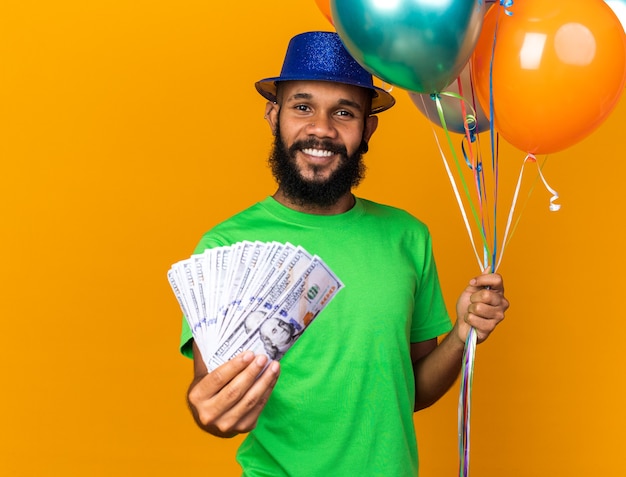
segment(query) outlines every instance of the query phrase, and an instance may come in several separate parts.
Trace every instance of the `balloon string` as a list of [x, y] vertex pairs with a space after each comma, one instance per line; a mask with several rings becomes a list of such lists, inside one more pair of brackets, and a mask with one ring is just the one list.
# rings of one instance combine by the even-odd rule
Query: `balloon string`
[[[482, 165], [478, 160], [478, 149], [475, 157], [473, 144], [477, 139], [476, 129], [478, 122], [474, 104], [471, 105], [473, 115], [467, 113], [466, 101], [464, 98], [463, 87], [460, 75], [457, 79], [457, 85], [459, 92], [459, 98], [461, 110], [464, 120], [465, 136], [467, 140], [469, 156], [469, 162], [462, 143], [462, 149], [464, 156], [472, 169], [477, 195], [483, 233], [486, 237], [485, 216], [483, 204], [483, 188], [481, 185], [481, 179]], [[472, 126], [470, 130], [470, 122]], [[470, 83], [471, 85], [471, 76]]]
[[[470, 107], [474, 115], [469, 115], [466, 108], [463, 89], [463, 83], [460, 77], [457, 80], [461, 110], [463, 115], [466, 119], [464, 123], [470, 156], [471, 163], [466, 156], [466, 162], [474, 172], [474, 176], [479, 203], [483, 233], [486, 237], [490, 222], [484, 211], [488, 205], [487, 194], [487, 190], [484, 169], [481, 158], [480, 147], [476, 147], [477, 159], [473, 157], [473, 148], [470, 146], [475, 142], [480, 143], [478, 134], [482, 131], [477, 131], [478, 125], [476, 110], [476, 98], [473, 86], [473, 79], [471, 62], [468, 63], [469, 80], [469, 84], [472, 96], [472, 101]], [[484, 259], [483, 268], [489, 263], [488, 251], [485, 247], [484, 251], [485, 255]], [[462, 140], [461, 147], [462, 151], [465, 157], [465, 150]], [[497, 245], [495, 239], [492, 245], [494, 249]], [[471, 123], [473, 127], [470, 129], [469, 124]]]
[[[534, 190], [537, 183], [540, 179], [539, 173], [535, 178], [535, 179], [531, 185], [528, 193], [523, 204], [519, 213], [516, 218], [515, 223], [512, 227], [510, 234], [506, 242], [503, 246], [508, 246], [509, 242], [510, 243], [525, 210], [529, 200]], [[548, 159], [547, 155], [543, 162], [539, 167], [542, 172]]]
[[[490, 223], [489, 218], [485, 213], [487, 203], [486, 188], [486, 183], [481, 160], [474, 160], [469, 158], [465, 150], [464, 143], [466, 141], [461, 141], [461, 150], [468, 166], [474, 173], [476, 189], [481, 217], [481, 225], [483, 233], [487, 238], [488, 236], [487, 231]], [[483, 246], [484, 261], [483, 268], [485, 268], [489, 259], [488, 250]], [[479, 155], [481, 150], [477, 149]], [[472, 161], [476, 165], [472, 166]]]
[[[473, 105], [461, 95], [450, 91], [447, 91], [431, 95], [432, 99], [436, 101], [440, 122], [446, 134], [458, 171], [461, 180], [480, 233], [483, 243], [483, 259], [479, 263], [482, 269], [487, 268], [487, 263], [493, 262], [492, 256], [489, 251], [491, 245], [487, 240], [490, 221], [485, 213], [487, 201], [485, 172], [480, 155], [480, 148], [471, 149], [467, 154], [464, 145], [465, 141], [472, 143], [479, 140], [478, 135], [472, 132], [476, 123], [476, 113]], [[459, 100], [462, 106], [462, 113], [465, 118], [464, 124], [466, 132], [464, 139], [461, 143], [461, 150], [466, 164], [472, 170], [478, 202], [479, 218], [473, 205], [467, 185], [464, 181], [464, 175], [452, 144], [443, 113], [443, 106], [439, 103], [440, 96], [444, 96]], [[468, 230], [476, 255], [476, 248], [472, 238], [472, 232]], [[428, 109], [424, 104], [424, 109], [428, 117]], [[463, 204], [458, 203], [463, 213]], [[460, 84], [458, 90], [463, 91]], [[471, 108], [471, 114], [467, 111]]]
[[[460, 477], [469, 477], [471, 414], [471, 402], [476, 340], [475, 328], [471, 328], [465, 344], [462, 367], [461, 390], [459, 398], [459, 472]], [[492, 160], [491, 161], [494, 185], [493, 196], [493, 247], [490, 261], [492, 273], [496, 271], [497, 237], [497, 219], [499, 162], [498, 157], [499, 148], [497, 146], [498, 139], [494, 125], [493, 76], [493, 63], [495, 51], [498, 23], [496, 19], [496, 30], [494, 34], [489, 74], [489, 110], [490, 140]], [[512, 0], [501, 0], [505, 13], [510, 14], [505, 8], [512, 4]], [[485, 265], [489, 260], [489, 252], [485, 246]], [[502, 250], [499, 254], [502, 258]]]
[[[465, 134], [468, 144], [469, 153], [471, 160], [471, 166], [473, 170], [476, 170], [476, 163], [474, 159], [473, 149], [472, 145], [476, 138], [475, 130], [477, 126], [477, 120], [474, 106], [472, 115], [468, 115], [465, 103], [461, 76], [457, 77], [457, 85], [459, 92], [459, 97], [461, 110], [464, 121], [463, 120]], [[470, 122], [472, 126], [470, 129]]]
[[[461, 147], [465, 161], [468, 166], [474, 173], [474, 177], [476, 184], [476, 189], [481, 211], [481, 217], [484, 216], [482, 208], [484, 195], [484, 190], [481, 184], [481, 173], [483, 172], [482, 163], [478, 158], [480, 154], [480, 149], [472, 147], [472, 144], [478, 140], [478, 136], [476, 129], [478, 123], [475, 105], [471, 104], [463, 96], [460, 76], [458, 86], [460, 94], [448, 91], [438, 93], [437, 96], [447, 96], [459, 100], [464, 121], [465, 138], [468, 144], [469, 155], [465, 152], [464, 141], [461, 142]], [[468, 113], [466, 103], [471, 107], [471, 114]], [[445, 128], [445, 116], [444, 118], [444, 130]], [[441, 113], [438, 108], [438, 112]], [[476, 150], [476, 156], [474, 153]]]
[[[450, 148], [453, 159], [459, 175], [459, 177], [474, 219], [478, 227], [480, 233], [484, 248], [489, 250], [489, 246], [485, 235], [481, 226], [481, 223], [472, 200], [467, 184], [456, 153], [447, 127], [439, 95], [435, 94], [430, 96], [435, 100], [440, 122], [444, 130], [445, 135]], [[463, 208], [462, 203], [459, 204], [462, 210]], [[468, 230], [471, 237], [471, 229]], [[454, 92], [449, 94], [454, 95]]]
[[[457, 185], [447, 161], [437, 133], [433, 125], [432, 129], [434, 138], [437, 145], [447, 174], [464, 223], [473, 250], [480, 267], [481, 264], [481, 260], [477, 252], [477, 249], [474, 240], [473, 235]], [[428, 119], [434, 124], [434, 122], [430, 117], [429, 111], [424, 102], [424, 97], [420, 96], [424, 110]]]
[[[500, 11], [497, 12], [496, 22], [493, 39], [489, 70], [489, 107], [490, 113], [489, 117], [490, 127], [490, 136], [492, 160], [492, 170], [494, 175], [493, 206], [493, 215], [494, 219], [493, 230], [493, 238], [494, 242], [493, 253], [490, 263], [495, 264], [497, 251], [497, 222], [498, 194], [499, 182], [498, 178], [499, 172], [499, 148], [497, 144], [499, 140], [496, 133], [494, 120], [495, 114], [493, 87], [493, 71], [499, 21]], [[511, 5], [504, 5], [503, 0], [501, 0], [501, 4], [505, 6]]]
[[463, 221], [465, 226], [475, 255], [479, 265], [481, 265], [481, 260], [478, 254], [469, 222], [459, 192], [458, 188], [448, 164], [434, 127], [432, 127], [434, 137], [437, 145], [445, 168], [461, 213]]
[[[469, 331], [464, 350], [462, 366], [461, 390], [459, 398], [459, 418], [458, 422], [459, 430], [459, 477], [469, 477], [470, 447], [470, 432], [471, 404], [472, 388], [477, 337], [473, 326]], [[499, 173], [499, 138], [495, 130], [494, 123], [493, 76], [493, 65], [498, 25], [498, 20], [496, 20], [496, 26], [494, 34], [489, 74], [489, 116], [493, 179], [494, 183], [493, 198], [493, 244], [491, 260], [491, 271], [495, 272], [501, 261], [506, 243], [505, 239], [509, 229], [518, 189], [516, 192], [515, 197], [509, 217], [498, 263], [496, 265], [497, 245], [497, 220]], [[507, 9], [513, 5], [513, 0], [499, 0], [505, 14], [510, 16], [514, 13]], [[488, 250], [485, 246], [485, 266], [488, 260]], [[553, 191], [552, 207], [558, 195]], [[546, 186], [551, 190], [545, 181], [541, 175]], [[484, 182], [484, 170], [483, 172], [483, 186]], [[487, 239], [483, 238], [485, 244]], [[475, 170], [475, 174], [480, 173]]]
[[472, 327], [469, 332], [466, 340], [464, 352], [462, 360], [461, 383], [458, 407], [458, 435], [459, 447], [459, 477], [467, 477], [469, 474], [470, 446], [470, 439], [471, 401], [475, 356], [477, 337], [476, 330]]
[[514, 193], [511, 206], [508, 217], [505, 232], [503, 239], [503, 247], [502, 247], [496, 268], [497, 269], [501, 263], [505, 247], [508, 242], [507, 239], [518, 197], [523, 177], [524, 169], [527, 163], [530, 162], [537, 165], [538, 174], [544, 185], [549, 192], [553, 194], [550, 200], [549, 210], [554, 212], [560, 210], [560, 205], [555, 203], [559, 197], [558, 193], [548, 184], [537, 162], [536, 157], [532, 154], [528, 154], [523, 161], [517, 183]]

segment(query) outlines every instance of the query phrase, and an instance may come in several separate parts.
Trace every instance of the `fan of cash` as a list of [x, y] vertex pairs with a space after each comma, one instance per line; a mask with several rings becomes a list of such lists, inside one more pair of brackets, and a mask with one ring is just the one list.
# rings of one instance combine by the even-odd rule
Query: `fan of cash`
[[228, 246], [213, 248], [176, 263], [168, 270], [168, 280], [186, 319], [208, 370], [211, 371], [245, 350], [251, 350], [256, 354], [265, 354], [272, 360], [279, 360], [315, 318], [344, 285], [318, 255], [311, 255], [303, 248], [289, 243], [244, 241]]

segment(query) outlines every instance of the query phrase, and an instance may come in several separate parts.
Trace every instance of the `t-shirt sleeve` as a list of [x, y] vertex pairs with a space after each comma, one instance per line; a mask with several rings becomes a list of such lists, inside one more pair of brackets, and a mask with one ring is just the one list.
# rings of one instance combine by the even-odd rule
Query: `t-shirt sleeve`
[[411, 329], [410, 340], [414, 343], [428, 340], [442, 335], [449, 332], [452, 328], [452, 323], [446, 308], [440, 285], [432, 249], [430, 234], [427, 233], [426, 239], [423, 243], [421, 275], [416, 286], [414, 313]]

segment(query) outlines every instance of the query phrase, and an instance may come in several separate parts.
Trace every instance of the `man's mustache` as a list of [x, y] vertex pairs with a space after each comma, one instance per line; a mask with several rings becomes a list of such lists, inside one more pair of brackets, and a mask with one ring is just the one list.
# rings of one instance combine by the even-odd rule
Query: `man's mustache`
[[339, 154], [343, 156], [343, 157], [347, 157], [347, 151], [346, 147], [340, 144], [335, 144], [330, 141], [321, 141], [317, 139], [312, 138], [298, 141], [291, 145], [288, 152], [292, 158], [298, 150], [309, 149], [315, 149], [326, 150], [331, 152], [335, 154]]

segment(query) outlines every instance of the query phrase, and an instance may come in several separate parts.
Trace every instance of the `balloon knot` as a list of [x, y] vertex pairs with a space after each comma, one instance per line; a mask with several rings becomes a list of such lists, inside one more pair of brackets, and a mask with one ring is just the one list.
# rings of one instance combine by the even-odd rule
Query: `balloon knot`
[[469, 139], [472, 143], [476, 141], [477, 137], [476, 131], [477, 125], [476, 117], [472, 115], [467, 115], [465, 119], [465, 123], [466, 132], [468, 133]]
[[500, 0], [499, 4], [504, 7], [505, 14], [509, 16], [512, 16], [513, 14], [514, 13], [506, 9], [514, 5], [514, 0]]

